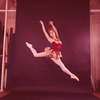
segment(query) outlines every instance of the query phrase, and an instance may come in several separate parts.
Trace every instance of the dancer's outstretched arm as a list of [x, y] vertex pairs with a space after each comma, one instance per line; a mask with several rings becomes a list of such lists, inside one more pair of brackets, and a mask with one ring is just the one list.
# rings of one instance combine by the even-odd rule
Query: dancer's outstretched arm
[[59, 37], [58, 32], [56, 28], [53, 23], [53, 21], [49, 21], [49, 23], [52, 27], [55, 32], [57, 37]]
[[40, 24], [42, 25], [42, 29], [48, 41], [51, 43], [53, 42], [53, 39], [51, 38], [50, 37], [46, 31], [44, 24], [42, 20], [40, 20]]

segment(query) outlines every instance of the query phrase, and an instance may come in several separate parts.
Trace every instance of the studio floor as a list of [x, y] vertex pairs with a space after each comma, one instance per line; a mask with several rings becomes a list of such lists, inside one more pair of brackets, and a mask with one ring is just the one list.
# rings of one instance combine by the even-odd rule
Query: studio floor
[[100, 93], [95, 93], [96, 96], [95, 96], [91, 93], [63, 93], [57, 92], [59, 93], [55, 92], [57, 93], [53, 92], [55, 93], [51, 92], [52, 93], [48, 92], [39, 92], [25, 91], [10, 91], [8, 90], [2, 93], [0, 93], [0, 100], [100, 100], [100, 98], [98, 98], [98, 94], [100, 97]]

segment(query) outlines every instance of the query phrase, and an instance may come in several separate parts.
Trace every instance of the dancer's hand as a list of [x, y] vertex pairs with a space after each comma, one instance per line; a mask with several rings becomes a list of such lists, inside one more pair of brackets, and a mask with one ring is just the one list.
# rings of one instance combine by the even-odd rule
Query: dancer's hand
[[42, 20], [41, 19], [39, 23], [42, 25], [44, 24]]
[[53, 21], [49, 21], [49, 24], [52, 25], [53, 25]]

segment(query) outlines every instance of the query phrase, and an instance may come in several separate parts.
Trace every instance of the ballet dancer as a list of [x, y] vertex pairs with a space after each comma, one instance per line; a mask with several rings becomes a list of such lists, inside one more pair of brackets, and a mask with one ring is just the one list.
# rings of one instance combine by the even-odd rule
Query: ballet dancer
[[64, 72], [69, 75], [71, 79], [76, 79], [74, 80], [79, 81], [79, 79], [76, 75], [72, 73], [67, 69], [63, 63], [60, 58], [62, 57], [62, 55], [60, 51], [62, 43], [59, 37], [58, 32], [56, 28], [53, 23], [53, 21], [49, 21], [49, 23], [51, 27], [52, 28], [48, 29], [49, 35], [47, 32], [45, 28], [44, 24], [42, 20], [40, 20], [40, 23], [42, 27], [43, 32], [47, 39], [50, 43], [52, 46], [53, 47], [46, 47], [44, 50], [44, 52], [37, 53], [37, 52], [32, 46], [32, 44], [31, 44], [27, 42], [26, 41], [26, 46], [30, 49], [34, 57], [50, 57], [51, 60], [59, 66], [62, 70]]

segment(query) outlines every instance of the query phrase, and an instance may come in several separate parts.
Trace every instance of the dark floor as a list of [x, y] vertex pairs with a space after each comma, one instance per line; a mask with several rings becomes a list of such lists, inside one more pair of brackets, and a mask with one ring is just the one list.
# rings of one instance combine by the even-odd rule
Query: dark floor
[[94, 96], [90, 93], [52, 93], [54, 92], [50, 93], [44, 92], [45, 93], [41, 92], [30, 92], [26, 91], [28, 92], [22, 91], [13, 91], [4, 96], [0, 98], [0, 100], [100, 100], [100, 99]]

